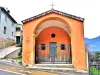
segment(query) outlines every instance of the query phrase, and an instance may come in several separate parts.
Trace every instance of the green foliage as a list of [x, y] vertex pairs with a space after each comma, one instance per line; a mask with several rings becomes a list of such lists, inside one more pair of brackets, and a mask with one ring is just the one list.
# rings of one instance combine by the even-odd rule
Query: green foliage
[[20, 65], [22, 65], [22, 56], [21, 55], [17, 57], [17, 60]]
[[22, 59], [22, 56], [18, 56], [17, 59]]
[[100, 52], [95, 52], [95, 60], [98, 62], [100, 62]]
[[21, 64], [19, 65], [22, 65], [22, 61], [21, 61], [17, 63]]
[[98, 69], [95, 67], [91, 67], [90, 69], [90, 73], [94, 75], [99, 75], [100, 73], [100, 69]]
[[96, 52], [95, 54], [98, 59], [100, 56], [100, 52]]

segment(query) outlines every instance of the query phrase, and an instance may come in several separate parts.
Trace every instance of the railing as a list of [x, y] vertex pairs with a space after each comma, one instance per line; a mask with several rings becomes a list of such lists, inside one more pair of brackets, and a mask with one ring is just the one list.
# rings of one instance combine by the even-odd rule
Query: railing
[[[57, 52], [56, 56], [50, 56], [50, 52], [48, 56], [45, 56], [41, 55], [41, 51], [40, 53], [41, 50], [39, 46], [38, 46], [37, 51], [38, 53], [37, 52], [38, 55], [36, 57], [36, 63], [63, 63], [61, 64], [66, 63], [71, 64], [72, 62], [71, 52], [70, 45], [66, 45], [65, 48], [66, 46], [66, 50], [61, 50], [61, 46], [59, 44], [56, 48]], [[51, 48], [47, 45], [46, 44], [46, 49], [50, 49]], [[45, 51], [45, 54], [49, 53], [47, 52], [49, 51]], [[68, 53], [68, 51], [69, 52], [69, 56]], [[69, 48], [69, 51], [68, 50]]]
[[89, 75], [100, 75], [100, 52], [88, 52], [88, 56], [89, 68]]
[[37, 64], [38, 63], [59, 63], [63, 64], [64, 63], [71, 64], [71, 57], [69, 56], [61, 57], [60, 55], [59, 57], [49, 56], [50, 57], [44, 56], [45, 57], [42, 56], [40, 57], [36, 57]]

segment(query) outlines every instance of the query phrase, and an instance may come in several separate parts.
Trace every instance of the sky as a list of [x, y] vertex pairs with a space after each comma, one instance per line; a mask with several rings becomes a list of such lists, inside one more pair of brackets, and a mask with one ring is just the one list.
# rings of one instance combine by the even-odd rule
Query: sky
[[50, 6], [53, 2], [55, 6], [54, 5], [54, 9], [68, 13], [74, 15], [79, 16], [83, 18], [85, 18], [84, 25], [84, 36], [88, 38], [94, 38], [98, 36], [100, 36], [100, 0], [0, 0], [0, 6], [2, 6], [8, 8], [10, 11], [10, 13], [15, 20], [19, 23], [21, 23], [21, 21], [28, 18], [39, 14], [46, 11], [50, 10], [52, 7]]

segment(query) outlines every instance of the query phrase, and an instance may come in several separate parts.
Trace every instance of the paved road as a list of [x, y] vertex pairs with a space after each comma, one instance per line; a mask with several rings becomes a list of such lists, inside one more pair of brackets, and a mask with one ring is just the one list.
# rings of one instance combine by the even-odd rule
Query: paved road
[[[18, 75], [18, 73], [20, 73], [27, 75], [89, 75], [87, 74], [77, 73], [73, 73], [69, 72], [71, 73], [67, 73], [55, 72], [49, 72], [51, 71], [47, 72], [42, 70], [43, 71], [34, 69], [28, 69], [23, 67], [19, 67], [16, 65], [15, 65], [8, 63], [6, 65], [6, 61], [5, 63], [0, 61], [0, 68], [5, 70], [13, 72], [17, 72], [17, 74], [16, 75]], [[13, 74], [14, 73], [10, 74], [13, 75]], [[6, 75], [6, 73], [4, 74]], [[3, 73], [2, 75], [4, 75]], [[0, 73], [0, 75], [1, 75], [1, 74]], [[8, 74], [7, 73], [7, 75], [8, 75]]]
[[0, 69], [0, 75], [26, 75], [21, 73], [10, 72], [3, 70]]
[[[52, 73], [44, 72], [37, 70], [33, 69], [35, 70], [31, 69], [28, 69], [23, 67], [13, 66], [12, 64], [10, 65], [6, 64], [2, 62], [0, 62], [0, 69], [1, 69], [12, 72], [20, 73], [28, 75], [59, 75], [57, 74]], [[2, 75], [4, 75], [3, 73]], [[5, 72], [5, 74], [6, 74], [6, 73]]]

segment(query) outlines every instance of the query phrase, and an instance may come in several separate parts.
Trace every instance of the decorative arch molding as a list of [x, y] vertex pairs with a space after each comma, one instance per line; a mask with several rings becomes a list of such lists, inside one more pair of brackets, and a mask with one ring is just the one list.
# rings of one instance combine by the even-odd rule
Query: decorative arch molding
[[72, 33], [72, 29], [69, 23], [65, 20], [59, 17], [49, 17], [44, 19], [38, 23], [33, 31], [34, 34], [37, 28], [38, 29], [39, 26], [45, 22], [50, 20], [54, 20], [59, 21], [63, 23], [67, 26], [68, 29], [70, 34]]
[[70, 30], [68, 28], [63, 22], [55, 20], [49, 20], [43, 23], [37, 28], [35, 32], [37, 36], [38, 36], [40, 32], [49, 27], [57, 27], [61, 28], [65, 31], [70, 35]]

